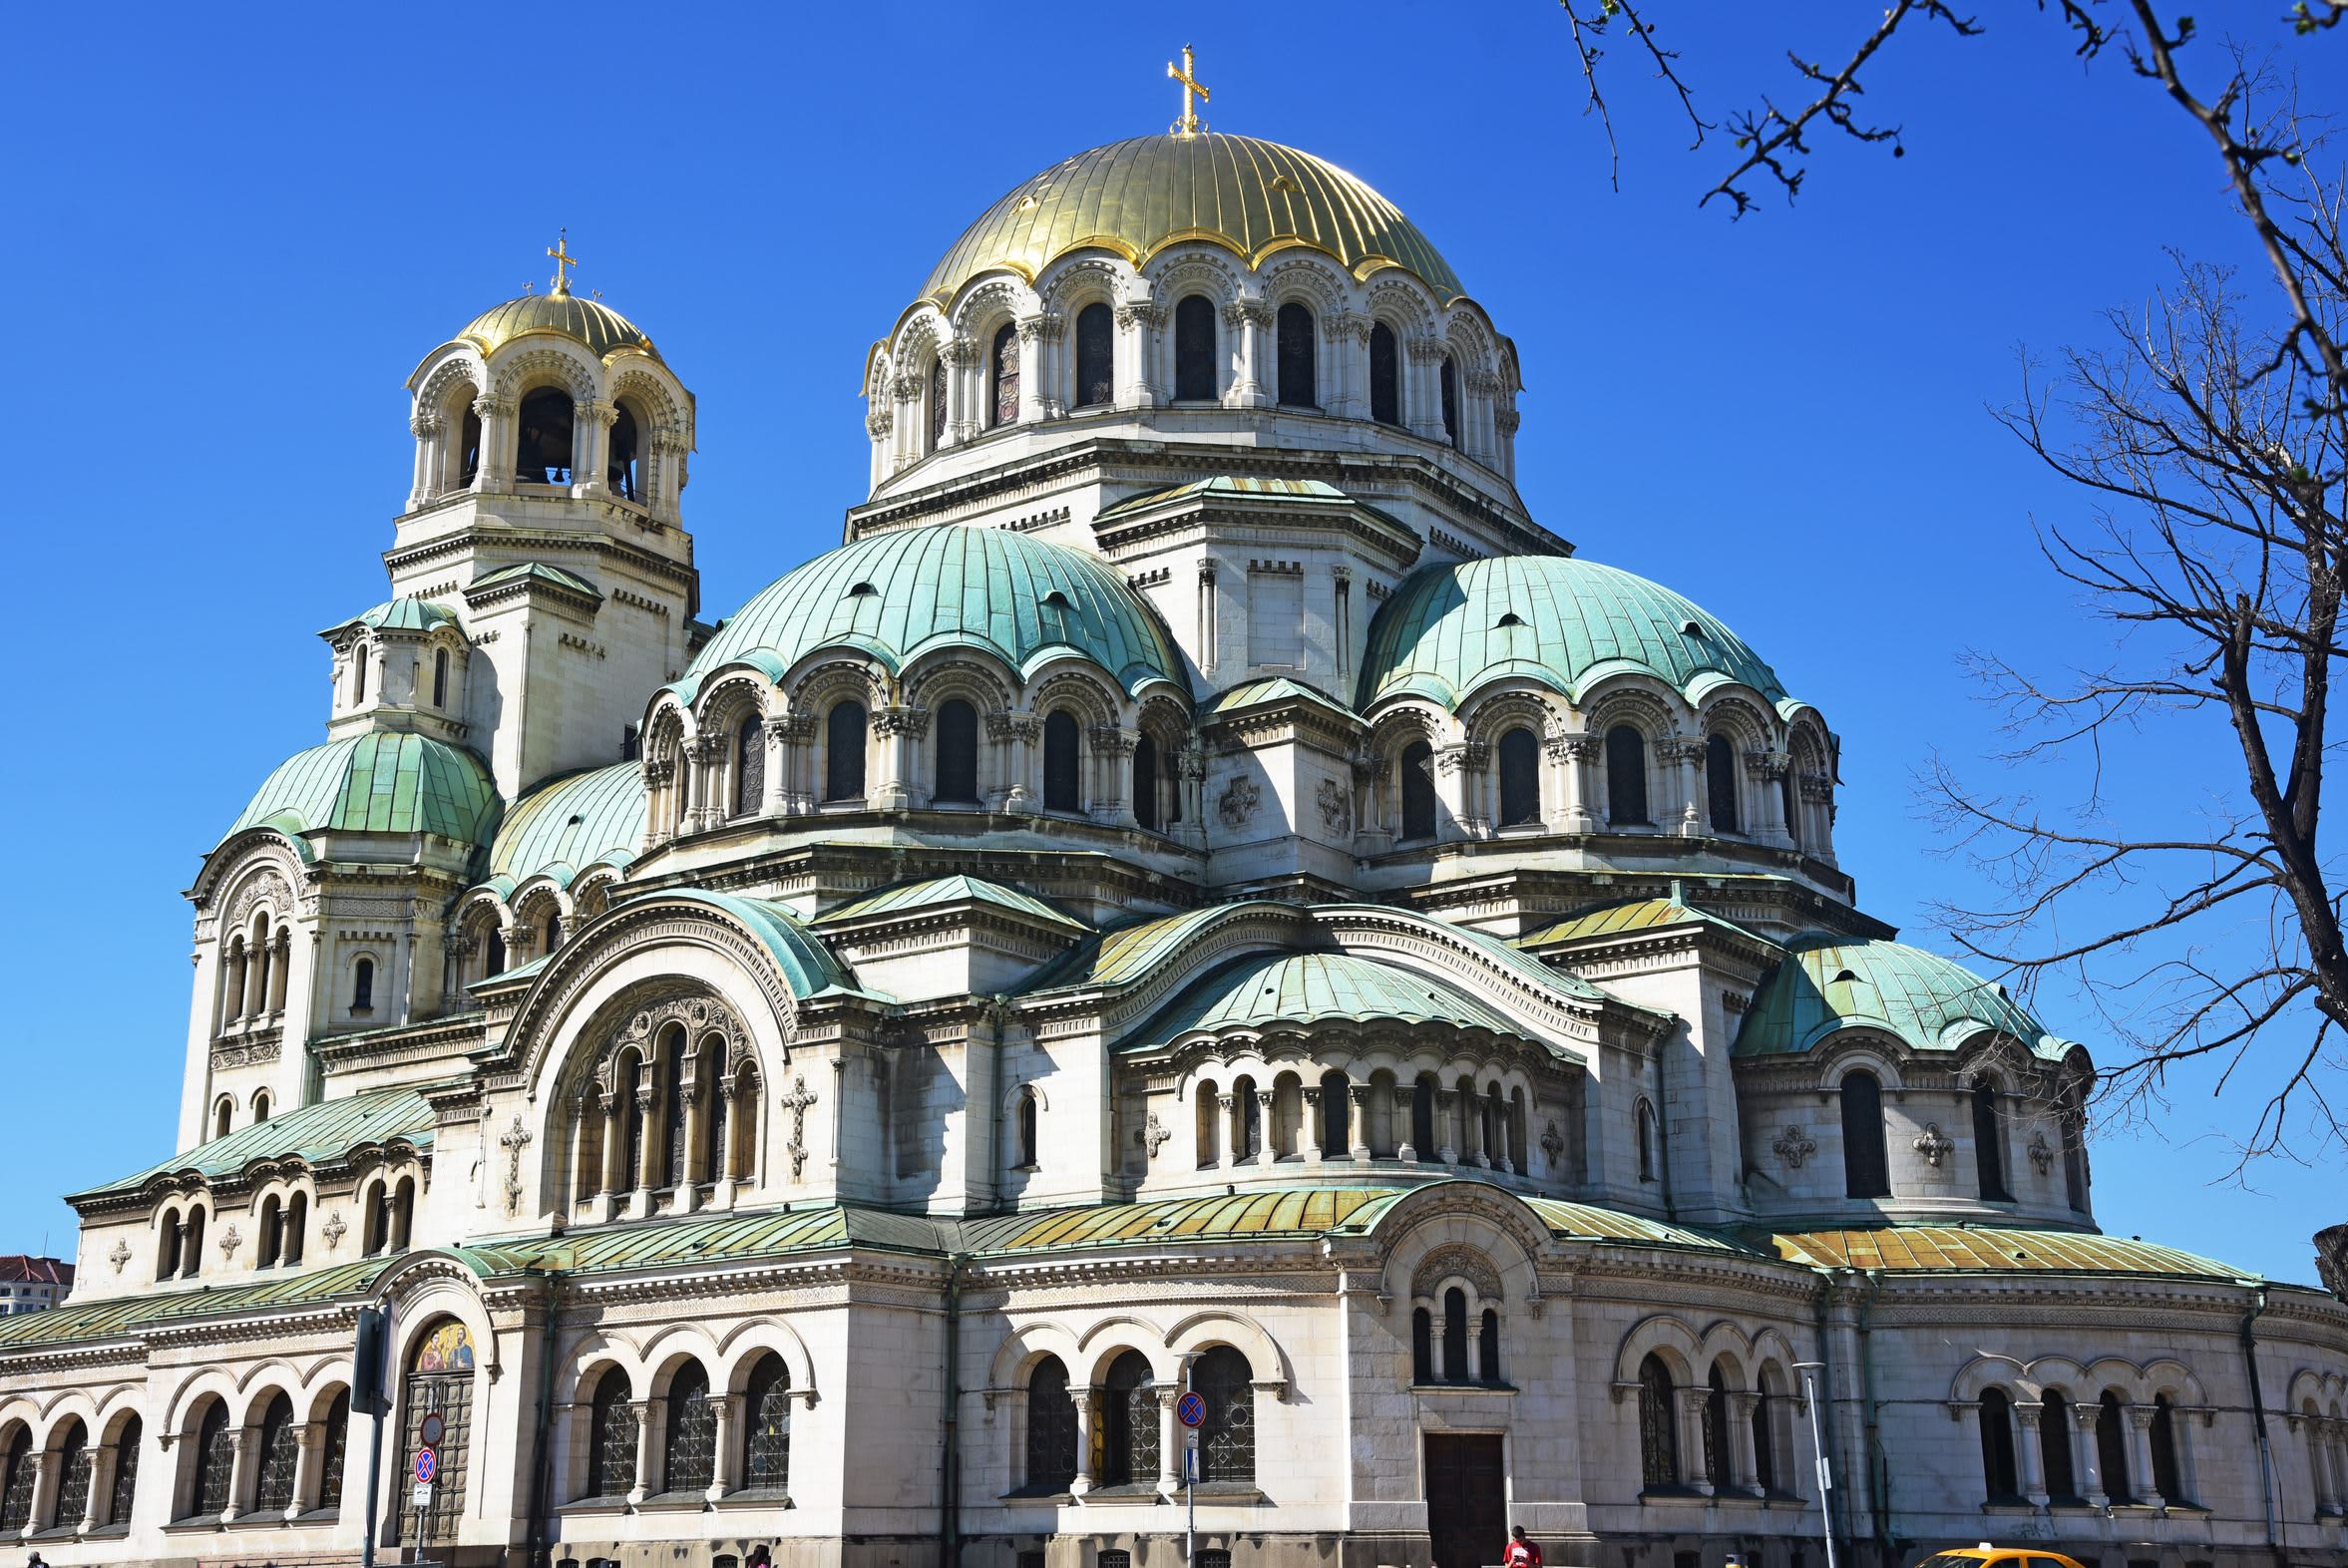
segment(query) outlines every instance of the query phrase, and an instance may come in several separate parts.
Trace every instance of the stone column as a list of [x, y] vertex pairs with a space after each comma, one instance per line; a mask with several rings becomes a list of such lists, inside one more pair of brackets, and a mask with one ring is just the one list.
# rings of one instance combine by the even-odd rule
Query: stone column
[[633, 1112], [639, 1119], [641, 1132], [638, 1138], [636, 1183], [632, 1212], [636, 1218], [648, 1217], [651, 1213], [660, 1152], [655, 1135], [659, 1125], [652, 1116], [657, 1100], [651, 1065], [646, 1063], [632, 1095]]
[[30, 1455], [33, 1478], [32, 1495], [23, 1534], [30, 1537], [45, 1519], [55, 1525], [53, 1514], [63, 1476], [63, 1452], [41, 1448]]
[[1681, 739], [1669, 742], [1660, 747], [1664, 760], [1675, 764], [1681, 800], [1677, 810], [1672, 816], [1659, 816], [1659, 825], [1669, 825], [1676, 815], [1684, 837], [1700, 836], [1705, 826], [1702, 772], [1705, 744], [1700, 740]]
[[2081, 1402], [2073, 1407], [2073, 1417], [2079, 1440], [2074, 1445], [2075, 1472], [2084, 1498], [2091, 1506], [2101, 1509], [2110, 1505], [2103, 1485], [2100, 1445], [2097, 1439], [2100, 1404]]
[[91, 1448], [91, 1482], [82, 1518], [75, 1522], [78, 1533], [84, 1535], [108, 1522], [130, 1523], [128, 1519], [117, 1521], [102, 1520], [101, 1514], [111, 1501], [117, 1469], [119, 1450], [115, 1445], [109, 1444]]
[[442, 421], [436, 416], [421, 413], [411, 417], [411, 433], [416, 443], [411, 492], [407, 510], [415, 510], [433, 497], [437, 491]]
[[1069, 1486], [1070, 1495], [1081, 1497], [1090, 1490], [1093, 1480], [1090, 1469], [1095, 1422], [1097, 1389], [1089, 1385], [1070, 1386], [1069, 1393], [1073, 1403], [1077, 1426], [1076, 1439], [1076, 1469]]
[[738, 1085], [731, 1076], [721, 1078], [715, 1086], [715, 1092], [725, 1104], [724, 1131], [721, 1147], [715, 1151], [714, 1167], [719, 1174], [712, 1201], [714, 1208], [729, 1209], [733, 1204], [736, 1186], [742, 1176], [739, 1167], [742, 1141], [739, 1124], [740, 1107], [736, 1104]]
[[281, 927], [272, 944], [272, 960], [270, 964], [267, 1005], [270, 1012], [279, 1014], [284, 1010], [291, 956], [289, 935]]
[[947, 365], [947, 424], [942, 446], [958, 445], [973, 439], [980, 427], [973, 412], [977, 380], [973, 372], [980, 357], [979, 345], [971, 338], [957, 337], [944, 346], [942, 355]]
[[1485, 823], [1470, 799], [1471, 774], [1479, 774], [1486, 761], [1487, 747], [1483, 742], [1462, 742], [1436, 747], [1433, 757], [1434, 781], [1438, 802], [1437, 839], [1446, 842], [1485, 837]]
[[1748, 775], [1757, 781], [1761, 809], [1759, 813], [1760, 836], [1766, 844], [1781, 848], [1793, 847], [1789, 826], [1785, 819], [1783, 798], [1778, 783], [1788, 770], [1790, 763], [1784, 752], [1761, 751], [1744, 754]]
[[518, 405], [511, 399], [480, 395], [472, 406], [481, 426], [481, 453], [473, 488], [482, 494], [510, 491], [514, 482], [515, 433], [512, 424]]
[[579, 418], [575, 419], [573, 479], [574, 489], [586, 497], [600, 498], [608, 494], [606, 482], [610, 436], [618, 410], [612, 403], [594, 398], [579, 405]]
[[1392, 1095], [1392, 1114], [1396, 1129], [1396, 1158], [1406, 1162], [1415, 1162], [1422, 1156], [1413, 1144], [1415, 1087], [1397, 1082]]
[[794, 720], [768, 713], [763, 719], [761, 732], [765, 755], [761, 797], [757, 808], [761, 816], [770, 818], [784, 815], [789, 809], [790, 782], [786, 772], [789, 762], [788, 732]]
[[2043, 1408], [2035, 1402], [2016, 1400], [2013, 1407], [2018, 1429], [2018, 1461], [2019, 1477], [2025, 1497], [2038, 1509], [2047, 1508], [2049, 1500], [2044, 1474], [2042, 1424]]
[[1761, 1403], [1759, 1392], [1738, 1390], [1729, 1393], [1731, 1440], [1730, 1468], [1736, 1489], [1749, 1495], [1760, 1491], [1754, 1429], [1754, 1416]]
[[1329, 387], [1323, 396], [1324, 407], [1336, 417], [1358, 419], [1367, 417], [1368, 409], [1364, 387], [1367, 375], [1366, 346], [1370, 329], [1370, 318], [1349, 312], [1336, 312], [1323, 323], [1323, 336], [1328, 348]]
[[1408, 383], [1402, 412], [1408, 428], [1414, 435], [1442, 444], [1448, 440], [1442, 418], [1436, 366], [1445, 355], [1442, 340], [1429, 336], [1410, 338], [1404, 345], [1405, 373]]
[[[232, 1521], [247, 1511], [244, 1505], [247, 1498], [253, 1495], [259, 1427], [247, 1424], [239, 1428], [232, 1441], [232, 1463], [227, 1505], [219, 1516], [222, 1523]], [[48, 1459], [48, 1454], [36, 1455], [36, 1464]], [[202, 1462], [199, 1453], [196, 1462]]]
[[1256, 1091], [1258, 1106], [1258, 1152], [1254, 1163], [1264, 1167], [1277, 1163], [1276, 1133], [1276, 1089], [1261, 1088]]
[[1087, 736], [1096, 776], [1089, 814], [1096, 820], [1129, 828], [1138, 826], [1132, 805], [1132, 776], [1131, 759], [1137, 749], [1140, 733], [1111, 724], [1090, 727]]
[[988, 734], [997, 747], [996, 776], [1004, 781], [996, 808], [1004, 813], [1033, 814], [1040, 809], [1040, 797], [1032, 777], [1034, 742], [1040, 730], [1040, 720], [1033, 713], [996, 710], [987, 715]]
[[1484, 1145], [1483, 1100], [1472, 1088], [1458, 1092], [1461, 1140], [1461, 1163], [1489, 1169], [1490, 1162]]
[[1503, 475], [1513, 483], [1516, 475], [1516, 464], [1514, 439], [1522, 418], [1515, 409], [1504, 407], [1495, 412], [1494, 423], [1498, 438], [1498, 465]]
[[1167, 400], [1167, 388], [1156, 379], [1154, 360], [1165, 312], [1145, 297], [1120, 303], [1113, 310], [1118, 333], [1115, 351], [1116, 368], [1121, 373], [1116, 379], [1116, 406], [1121, 409], [1152, 408]]
[[925, 375], [903, 371], [895, 376], [892, 385], [899, 407], [893, 421], [896, 439], [893, 466], [894, 471], [900, 471], [925, 457], [928, 434]]
[[1351, 1156], [1356, 1163], [1368, 1163], [1372, 1157], [1369, 1136], [1369, 1109], [1370, 1089], [1367, 1083], [1349, 1080], [1348, 1088], [1353, 1112], [1350, 1130], [1352, 1143]]
[[1225, 407], [1240, 408], [1268, 406], [1273, 400], [1262, 384], [1262, 333], [1273, 321], [1272, 309], [1260, 298], [1244, 297], [1225, 307], [1224, 320], [1234, 333], [1237, 351], [1233, 383], [1225, 399]]
[[2137, 1502], [2164, 1509], [2168, 1500], [2159, 1492], [2152, 1459], [2150, 1433], [2154, 1413], [2153, 1405], [2131, 1403], [2125, 1410], [2129, 1437], [2132, 1471], [2138, 1483], [2134, 1489]]
[[1174, 1495], [1180, 1486], [1180, 1431], [1176, 1415], [1176, 1406], [1182, 1390], [1177, 1382], [1157, 1386], [1159, 1431], [1158, 1438], [1160, 1469], [1156, 1484], [1160, 1492], [1169, 1496]]
[[1206, 828], [1203, 787], [1207, 772], [1207, 758], [1202, 748], [1186, 746], [1177, 753], [1178, 785], [1182, 807], [1182, 819], [1176, 826], [1176, 838], [1183, 846], [1196, 850], [1206, 848]]
[[891, 473], [890, 453], [894, 416], [893, 405], [882, 403], [867, 414], [866, 425], [872, 448], [869, 479], [869, 484], [876, 489]]
[[634, 1481], [626, 1495], [628, 1504], [632, 1507], [639, 1505], [656, 1490], [656, 1458], [654, 1438], [658, 1400], [637, 1400], [630, 1403], [637, 1422], [637, 1449]]
[[291, 1521], [314, 1505], [319, 1479], [319, 1465], [323, 1452], [324, 1422], [310, 1422], [304, 1424], [298, 1431], [295, 1472], [292, 1496], [283, 1512], [283, 1519]]
[[743, 1400], [740, 1394], [725, 1394], [713, 1397], [715, 1458], [711, 1482], [705, 1493], [706, 1500], [715, 1503], [739, 1484], [733, 1472], [736, 1449], [735, 1436]]
[[901, 705], [878, 708], [871, 713], [872, 729], [881, 740], [879, 780], [868, 783], [867, 801], [874, 809], [901, 810], [921, 805], [926, 794], [913, 779], [916, 744], [927, 732], [930, 714], [928, 709]]
[[1674, 1396], [1679, 1427], [1679, 1445], [1684, 1484], [1705, 1495], [1714, 1495], [1718, 1490], [1709, 1475], [1701, 1474], [1706, 1450], [1705, 1428], [1709, 1391], [1707, 1387], [1675, 1387]]
[[1034, 422], [1048, 417], [1049, 393], [1043, 381], [1044, 371], [1043, 330], [1047, 316], [1039, 314], [1018, 319], [1015, 324], [1018, 345], [1020, 384], [1020, 404], [1018, 417], [1021, 422]]
[[702, 1083], [700, 1067], [696, 1062], [682, 1088], [686, 1098], [684, 1127], [685, 1153], [683, 1164], [683, 1178], [672, 1197], [671, 1212], [681, 1214], [692, 1212], [698, 1205], [696, 1170], [702, 1168], [697, 1159], [707, 1127], [705, 1109], [709, 1088]]

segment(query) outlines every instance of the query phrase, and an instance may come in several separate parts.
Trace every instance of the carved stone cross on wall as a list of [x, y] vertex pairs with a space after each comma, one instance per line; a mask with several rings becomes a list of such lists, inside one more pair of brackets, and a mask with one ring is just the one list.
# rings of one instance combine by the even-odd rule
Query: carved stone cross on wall
[[802, 1174], [808, 1151], [805, 1142], [805, 1123], [807, 1109], [817, 1103], [817, 1095], [807, 1087], [804, 1075], [795, 1078], [791, 1091], [780, 1096], [777, 1103], [793, 1111], [793, 1127], [792, 1136], [787, 1146], [795, 1179]]
[[120, 1274], [133, 1255], [126, 1240], [119, 1239], [108, 1256], [116, 1273]]
[[508, 1168], [505, 1181], [506, 1212], [510, 1218], [518, 1211], [524, 1187], [520, 1171], [523, 1152], [534, 1136], [518, 1111], [509, 1128], [501, 1134], [499, 1142], [508, 1153]]

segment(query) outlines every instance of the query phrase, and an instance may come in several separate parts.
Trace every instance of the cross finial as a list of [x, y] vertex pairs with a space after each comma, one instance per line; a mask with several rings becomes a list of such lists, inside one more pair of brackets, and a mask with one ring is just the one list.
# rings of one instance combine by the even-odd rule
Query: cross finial
[[567, 268], [579, 265], [579, 259], [569, 253], [567, 249], [567, 226], [559, 231], [558, 246], [547, 249], [546, 254], [557, 261], [557, 270], [553, 285], [553, 292], [557, 294], [569, 294]]
[[1182, 50], [1182, 64], [1179, 69], [1169, 61], [1166, 68], [1168, 77], [1181, 83], [1183, 91], [1183, 115], [1171, 129], [1173, 135], [1192, 138], [1208, 129], [1195, 113], [1193, 94], [1199, 102], [1211, 100], [1211, 92], [1196, 80], [1193, 49], [1186, 43]]

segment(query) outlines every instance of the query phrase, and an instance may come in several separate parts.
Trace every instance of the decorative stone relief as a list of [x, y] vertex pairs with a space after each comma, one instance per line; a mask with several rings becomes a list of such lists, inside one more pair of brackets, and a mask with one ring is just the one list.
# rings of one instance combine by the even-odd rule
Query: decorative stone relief
[[506, 1212], [509, 1217], [517, 1214], [524, 1188], [521, 1172], [521, 1160], [525, 1149], [534, 1137], [518, 1111], [511, 1124], [500, 1136], [500, 1143], [508, 1153], [508, 1165], [504, 1186], [506, 1201]]
[[806, 1110], [817, 1102], [817, 1096], [806, 1084], [804, 1075], [796, 1076], [791, 1091], [780, 1096], [778, 1103], [793, 1113], [793, 1131], [786, 1148], [791, 1160], [794, 1178], [802, 1176], [808, 1152], [805, 1141]]
[[1145, 1147], [1148, 1157], [1154, 1160], [1162, 1146], [1173, 1137], [1171, 1132], [1153, 1112], [1146, 1119], [1144, 1126], [1136, 1131], [1136, 1142]]
[[1815, 1140], [1808, 1135], [1804, 1126], [1789, 1123], [1782, 1130], [1772, 1146], [1773, 1150], [1790, 1170], [1799, 1170], [1817, 1147]]
[[1424, 1258], [1413, 1275], [1412, 1293], [1415, 1298], [1431, 1299], [1447, 1278], [1465, 1279], [1484, 1301], [1499, 1301], [1501, 1294], [1498, 1274], [1483, 1254], [1467, 1246], [1454, 1244], [1436, 1248]]
[[1936, 1123], [1929, 1123], [1914, 1138], [1912, 1146], [1928, 1165], [1936, 1169], [1940, 1167], [1954, 1146], [1952, 1141], [1946, 1136]]
[[120, 1275], [133, 1255], [126, 1240], [119, 1238], [108, 1256], [116, 1274]]
[[328, 1213], [322, 1225], [322, 1233], [330, 1250], [335, 1249], [349, 1228], [339, 1209]]
[[231, 1260], [241, 1244], [242, 1237], [232, 1222], [219, 1236], [218, 1247], [224, 1260]]
[[1218, 814], [1227, 827], [1238, 828], [1250, 820], [1258, 807], [1261, 794], [1259, 787], [1252, 778], [1242, 775], [1231, 780], [1218, 802]]
[[1334, 835], [1343, 835], [1351, 831], [1352, 807], [1349, 792], [1335, 780], [1323, 779], [1317, 791], [1317, 802], [1326, 830]]
[[1550, 1166], [1554, 1168], [1560, 1165], [1566, 1148], [1566, 1141], [1558, 1123], [1552, 1119], [1547, 1124], [1540, 1140], [1540, 1145]]
[[2054, 1150], [2046, 1139], [2043, 1130], [2034, 1130], [2031, 1141], [2028, 1146], [2026, 1152], [2038, 1174], [2043, 1178], [2051, 1173], [2055, 1157]]

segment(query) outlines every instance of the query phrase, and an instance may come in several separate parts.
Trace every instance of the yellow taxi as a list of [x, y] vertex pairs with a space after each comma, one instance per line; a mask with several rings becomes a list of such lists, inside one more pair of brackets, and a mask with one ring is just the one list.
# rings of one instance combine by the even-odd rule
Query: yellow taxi
[[1947, 1549], [1921, 1559], [1913, 1568], [2083, 1568], [2082, 1564], [2067, 1555], [2040, 1547], [2000, 1547], [1985, 1541], [1972, 1548]]

